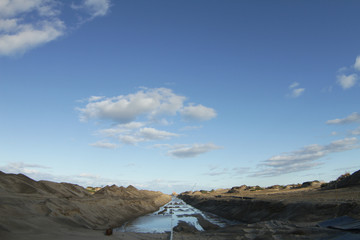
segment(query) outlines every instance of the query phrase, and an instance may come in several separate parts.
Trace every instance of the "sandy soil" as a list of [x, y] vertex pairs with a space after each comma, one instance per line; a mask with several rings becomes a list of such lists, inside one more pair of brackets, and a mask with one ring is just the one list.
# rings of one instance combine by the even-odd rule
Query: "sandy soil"
[[[285, 186], [267, 189], [264, 189], [244, 186], [236, 187], [232, 189], [221, 189], [209, 192], [205, 191], [189, 192], [183, 193], [179, 197], [189, 204], [201, 210], [213, 213], [226, 218], [240, 221], [241, 223], [235, 226], [201, 233], [184, 233], [177, 236], [173, 239], [286, 239], [356, 239], [360, 239], [360, 224], [358, 223], [358, 230], [348, 231], [343, 231], [334, 229], [319, 227], [318, 224], [323, 221], [342, 216], [349, 216], [355, 219], [360, 219], [360, 170], [347, 178], [342, 178], [325, 186], [315, 182], [308, 182], [307, 184], [299, 185], [292, 189]], [[340, 185], [343, 187], [335, 188]]]
[[[116, 232], [111, 236], [104, 235], [105, 229], [119, 226], [123, 223], [139, 216], [155, 211], [170, 200], [170, 196], [157, 192], [138, 190], [132, 186], [126, 187], [108, 186], [99, 190], [94, 194], [79, 186], [67, 183], [57, 183], [45, 181], [35, 181], [21, 174], [16, 175], [0, 173], [0, 240], [49, 240], [121, 239], [136, 240], [169, 239], [170, 234], [149, 234]], [[199, 232], [190, 227], [183, 227], [181, 231], [174, 232], [173, 239], [201, 240], [240, 239], [246, 240], [273, 239], [336, 239], [349, 240], [360, 239], [359, 231], [343, 231], [321, 227], [317, 225], [320, 221], [346, 215], [360, 220], [360, 171], [356, 178], [344, 179], [321, 188], [319, 184], [311, 184], [307, 186], [293, 189], [283, 188], [260, 190], [254, 191], [254, 188], [241, 188], [229, 194], [229, 189], [222, 189], [211, 192], [194, 192], [183, 194], [180, 197], [190, 204], [202, 210], [214, 213], [227, 218], [242, 221], [234, 226], [216, 229], [207, 222], [207, 231]], [[333, 188], [341, 185], [342, 188]]]
[[67, 183], [57, 183], [45, 181], [35, 181], [21, 174], [5, 174], [0, 172], [0, 240], [14, 239], [110, 239], [103, 234], [106, 228], [121, 226], [125, 222], [142, 215], [155, 211], [161, 206], [170, 201], [171, 197], [160, 192], [155, 192], [142, 190], [138, 190], [132, 186], [126, 187], [108, 186], [92, 194], [80, 186]]

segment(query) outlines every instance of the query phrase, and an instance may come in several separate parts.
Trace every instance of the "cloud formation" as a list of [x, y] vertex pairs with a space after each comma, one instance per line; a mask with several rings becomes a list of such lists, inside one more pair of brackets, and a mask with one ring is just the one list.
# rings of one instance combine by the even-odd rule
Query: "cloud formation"
[[357, 128], [349, 132], [353, 135], [360, 135], [360, 127]]
[[89, 14], [91, 16], [90, 19], [100, 16], [102, 16], [106, 15], [110, 7], [110, 1], [108, 0], [83, 0], [81, 4], [78, 5], [73, 3], [70, 7], [76, 10], [83, 10]]
[[114, 149], [118, 147], [118, 146], [119, 145], [115, 144], [109, 142], [103, 141], [99, 141], [91, 144], [88, 145], [95, 147], [109, 149]]
[[41, 165], [35, 164], [29, 164], [21, 162], [13, 162], [1, 167], [1, 170], [7, 173], [18, 173], [20, 172], [26, 174], [34, 174], [38, 173], [41, 169], [49, 169], [49, 167]]
[[[79, 113], [79, 120], [85, 122], [94, 120], [98, 123], [99, 119], [102, 124], [110, 124], [111, 127], [99, 130], [95, 133], [105, 139], [112, 139], [115, 143], [100, 141], [89, 145], [96, 147], [109, 148], [114, 148], [118, 146], [116, 143], [128, 145], [138, 145], [144, 142], [169, 140], [173, 138], [183, 136], [172, 129], [172, 131], [155, 128], [154, 125], [161, 126], [161, 128], [169, 128], [176, 120], [176, 118], [186, 120], [186, 122], [193, 121], [207, 121], [217, 116], [216, 111], [201, 104], [186, 104], [186, 97], [174, 93], [171, 89], [165, 88], [157, 88], [151, 89], [147, 88], [144, 88], [134, 93], [126, 95], [121, 95], [114, 97], [92, 96], [80, 102], [86, 106], [77, 109]], [[201, 154], [221, 148], [212, 143], [204, 144], [190, 144], [174, 145], [157, 143], [156, 146], [166, 147], [168, 151], [168, 155], [179, 158], [186, 158], [195, 157]], [[178, 129], [177, 131], [194, 130], [201, 128], [201, 126], [187, 126]]]
[[360, 56], [357, 56], [356, 60], [355, 61], [354, 68], [359, 71], [360, 71]]
[[122, 143], [127, 144], [134, 145], [138, 143], [143, 142], [156, 140], [160, 140], [171, 139], [169, 138], [180, 136], [177, 134], [165, 131], [154, 129], [156, 128], [150, 128], [146, 127], [140, 129], [136, 131], [129, 131], [125, 133], [127, 134], [121, 134], [119, 135], [119, 139]]
[[[65, 3], [63, 1], [55, 0], [28, 0], [24, 1], [20, 0], [5, 0], [0, 2], [0, 55], [7, 56], [22, 54], [29, 50], [57, 39], [65, 34], [67, 29], [67, 25], [61, 18], [61, 11], [62, 7]], [[79, 7], [83, 8], [91, 15], [90, 18], [92, 19], [98, 16], [103, 16], [107, 13], [110, 6], [109, 0], [84, 0]]]
[[179, 135], [177, 134], [168, 132], [155, 129], [156, 128], [143, 128], [139, 130], [140, 137], [141, 136], [145, 139], [152, 140], [163, 139], [167, 139], [171, 137], [175, 137]]
[[170, 138], [179, 136], [178, 134], [149, 127], [144, 127], [147, 123], [139, 122], [131, 122], [126, 124], [119, 124], [112, 128], [104, 129], [98, 131], [97, 133], [105, 137], [110, 137], [121, 142], [121, 143], [126, 144], [134, 145], [141, 142], [170, 139]]
[[89, 98], [88, 104], [83, 108], [78, 108], [80, 115], [80, 120], [85, 121], [92, 119], [97, 119], [108, 120], [122, 124], [130, 123], [141, 117], [145, 117], [149, 120], [153, 120], [163, 116], [173, 116], [180, 113], [184, 119], [188, 120], [205, 121], [216, 117], [216, 113], [214, 109], [200, 105], [192, 105], [184, 106], [184, 104], [186, 97], [173, 93], [172, 89], [164, 88], [157, 88], [153, 89], [149, 89], [141, 90], [133, 94], [121, 95], [109, 98], [93, 96]]
[[348, 151], [354, 149], [360, 148], [360, 146], [357, 138], [353, 137], [354, 138], [345, 138], [340, 140], [334, 141], [327, 145], [321, 145], [315, 144], [307, 146], [299, 150], [294, 151], [274, 156], [266, 160], [260, 165], [262, 169], [253, 174], [252, 176], [261, 176], [270, 177], [289, 173], [302, 171], [310, 169], [321, 164], [315, 161], [332, 153], [339, 152]]
[[197, 126], [186, 126], [180, 129], [180, 131], [188, 131], [197, 130], [203, 128], [203, 126], [201, 125]]
[[297, 82], [292, 83], [289, 87], [289, 88], [291, 91], [287, 96], [292, 98], [296, 98], [300, 96], [304, 93], [305, 89], [306, 88], [297, 88], [300, 84]]
[[227, 168], [221, 168], [217, 166], [212, 166], [214, 167], [210, 167], [209, 171], [203, 175], [214, 176], [220, 176], [227, 175], [233, 177], [241, 177], [248, 172], [250, 168], [246, 167]]
[[[64, 34], [66, 29], [64, 22], [60, 20], [58, 7], [59, 5], [55, 0], [30, 0], [24, 1], [15, 0], [11, 1], [0, 1], [0, 55], [11, 55], [17, 53], [22, 53], [30, 49], [38, 46], [42, 44], [47, 43], [56, 39]], [[27, 16], [31, 14], [31, 13], [35, 15], [35, 20], [27, 20]]]
[[181, 114], [184, 120], [189, 121], [204, 121], [209, 120], [216, 117], [217, 114], [214, 109], [206, 107], [202, 105], [201, 104], [197, 105], [190, 104], [190, 106], [185, 107], [181, 110]]
[[123, 124], [132, 122], [141, 116], [145, 116], [149, 119], [162, 115], [174, 115], [181, 109], [186, 98], [182, 96], [174, 94], [171, 89], [163, 88], [159, 88], [155, 89], [151, 89], [141, 90], [133, 94], [121, 95], [116, 97], [106, 98], [91, 101], [83, 108], [78, 108], [81, 114], [80, 118], [82, 121], [86, 121], [90, 119], [98, 119], [109, 120]]
[[343, 74], [338, 76], [337, 77], [337, 83], [345, 90], [350, 88], [354, 86], [355, 86], [356, 83], [358, 79], [358, 75], [357, 74], [353, 74], [347, 75]]
[[169, 155], [178, 158], [192, 158], [204, 153], [214, 150], [223, 148], [212, 143], [208, 143], [206, 144], [198, 144], [186, 145], [174, 146], [172, 147], [173, 149], [169, 151], [168, 152]]
[[299, 83], [297, 82], [292, 83], [289, 87], [289, 89], [293, 89], [297, 87], [298, 85], [299, 87]]
[[341, 119], [337, 119], [329, 120], [325, 123], [327, 124], [341, 124], [356, 123], [360, 123], [360, 114], [356, 112], [353, 113], [346, 117]]

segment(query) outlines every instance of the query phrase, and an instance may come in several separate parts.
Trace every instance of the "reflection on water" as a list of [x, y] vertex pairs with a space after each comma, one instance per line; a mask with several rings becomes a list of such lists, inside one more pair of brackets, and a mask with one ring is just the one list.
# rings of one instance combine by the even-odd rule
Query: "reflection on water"
[[219, 217], [215, 215], [203, 212], [187, 204], [179, 198], [173, 197], [171, 201], [162, 207], [157, 211], [151, 214], [145, 215], [125, 224], [115, 231], [128, 232], [151, 233], [162, 233], [171, 231], [173, 227], [177, 225], [179, 221], [183, 221], [195, 226], [198, 231], [203, 231], [203, 229], [194, 215], [198, 214], [208, 221], [221, 227], [234, 223]]

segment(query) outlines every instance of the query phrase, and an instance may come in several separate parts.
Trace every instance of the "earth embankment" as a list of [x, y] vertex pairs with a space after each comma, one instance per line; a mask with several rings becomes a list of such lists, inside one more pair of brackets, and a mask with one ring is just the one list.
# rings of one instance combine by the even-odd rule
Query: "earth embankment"
[[281, 200], [251, 199], [244, 199], [240, 197], [228, 196], [220, 197], [222, 198], [211, 196], [200, 196], [182, 195], [179, 197], [187, 203], [201, 210], [213, 213], [228, 219], [237, 220], [246, 223], [254, 223], [262, 221], [275, 220], [289, 220], [295, 222], [315, 222], [346, 215], [357, 217], [359, 217], [360, 210], [359, 203], [353, 201], [343, 202], [333, 202], [326, 203], [303, 201], [292, 202]]
[[346, 215], [358, 219], [360, 218], [360, 170], [351, 174], [345, 174], [341, 176], [336, 180], [329, 183], [321, 183], [318, 181], [308, 182], [284, 186], [277, 185], [269, 187], [265, 189], [258, 186], [254, 187], [249, 187], [244, 185], [228, 189], [224, 189], [209, 191], [186, 192], [179, 195], [185, 202], [201, 210], [213, 213], [226, 218], [240, 221], [246, 223], [254, 223], [262, 221], [275, 220], [288, 220], [294, 222], [317, 222]]
[[129, 220], [148, 213], [155, 211], [161, 206], [171, 200], [171, 197], [160, 192], [156, 192], [143, 190], [139, 190], [132, 186], [127, 187], [107, 186], [93, 193], [78, 185], [67, 183], [58, 183], [46, 181], [35, 181], [21, 174], [7, 174], [0, 172], [0, 239], [39, 239], [60, 236], [65, 232], [69, 235], [71, 231], [80, 232], [85, 229], [98, 230], [103, 230], [108, 228], [117, 227]]
[[[209, 191], [203, 190], [183, 193], [178, 196], [187, 203], [203, 211], [210, 212], [225, 218], [239, 221], [239, 223], [231, 227], [191, 235], [187, 233], [186, 239], [208, 239], [209, 235], [213, 239], [267, 239], [271, 240], [280, 239], [286, 240], [291, 239], [360, 239], [359, 225], [360, 213], [360, 170], [352, 174], [341, 175], [337, 180], [327, 184], [316, 181], [284, 186], [276, 185], [265, 189], [258, 186], [252, 187], [243, 185], [234, 187], [230, 189], [221, 189]], [[337, 223], [336, 224], [325, 226], [328, 221]]]

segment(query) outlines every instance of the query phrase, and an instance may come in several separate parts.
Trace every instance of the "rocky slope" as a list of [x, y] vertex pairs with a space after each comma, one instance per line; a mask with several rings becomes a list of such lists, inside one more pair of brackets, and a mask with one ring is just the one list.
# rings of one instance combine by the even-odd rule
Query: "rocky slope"
[[35, 181], [21, 174], [6, 174], [0, 171], [0, 239], [40, 239], [35, 236], [51, 236], [58, 232], [74, 229], [105, 229], [111, 227], [116, 227], [129, 220], [156, 210], [161, 206], [170, 201], [171, 197], [160, 192], [138, 190], [132, 186], [127, 187], [107, 186], [92, 194], [82, 187], [74, 184], [66, 183], [58, 183], [46, 181]]

